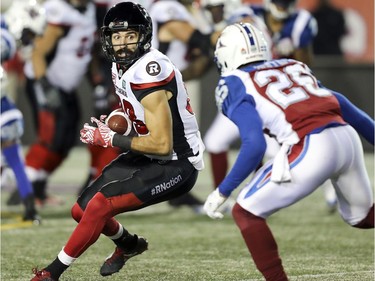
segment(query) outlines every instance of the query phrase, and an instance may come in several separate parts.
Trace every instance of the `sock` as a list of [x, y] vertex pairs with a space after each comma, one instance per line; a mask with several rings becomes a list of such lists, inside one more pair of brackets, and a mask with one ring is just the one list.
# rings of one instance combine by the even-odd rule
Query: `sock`
[[15, 175], [17, 182], [18, 190], [21, 198], [24, 199], [29, 195], [33, 193], [32, 185], [31, 184], [25, 172], [25, 166], [21, 156], [20, 148], [21, 149], [19, 144], [15, 144], [13, 145], [2, 149], [3, 154], [8, 164], [12, 169]]
[[56, 259], [44, 269], [49, 272], [50, 272], [51, 276], [54, 280], [58, 280], [61, 275], [69, 266], [60, 261], [58, 257], [56, 257]]
[[46, 200], [48, 196], [47, 195], [47, 181], [45, 180], [37, 180], [39, 181], [34, 181], [32, 184], [34, 193], [36, 198], [40, 199], [41, 200]]
[[283, 268], [281, 259], [280, 259], [276, 242], [269, 228], [266, 223], [265, 219], [256, 216], [242, 208], [239, 204], [235, 204], [232, 210], [233, 217], [240, 230], [245, 242], [257, 268], [263, 275], [267, 281], [286, 281], [288, 280]]
[[[116, 239], [113, 239], [113, 240], [115, 244], [126, 252], [131, 252], [136, 246], [138, 241], [138, 237], [139, 236], [130, 234], [122, 225], [121, 227], [122, 229], [122, 233], [120, 237]], [[121, 230], [119, 231], [120, 233], [121, 231]]]
[[210, 153], [211, 164], [213, 176], [214, 184], [215, 184], [215, 188], [218, 187], [225, 177], [227, 173], [228, 167], [228, 157], [227, 152], [222, 152], [220, 153]]
[[370, 209], [367, 215], [362, 221], [352, 227], [354, 227], [364, 229], [369, 229], [374, 228], [374, 203], [373, 205]]

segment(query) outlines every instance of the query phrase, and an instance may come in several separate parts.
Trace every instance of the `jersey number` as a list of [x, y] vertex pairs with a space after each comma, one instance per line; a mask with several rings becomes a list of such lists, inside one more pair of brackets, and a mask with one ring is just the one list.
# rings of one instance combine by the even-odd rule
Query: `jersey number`
[[134, 130], [139, 134], [142, 135], [148, 134], [148, 130], [146, 126], [143, 121], [137, 119], [136, 115], [135, 114], [134, 109], [131, 103], [125, 100], [122, 100], [123, 109], [125, 113], [129, 116], [129, 118], [132, 122]]
[[301, 64], [295, 64], [284, 67], [283, 71], [276, 69], [265, 70], [256, 72], [253, 80], [258, 84], [259, 87], [266, 87], [265, 94], [275, 103], [284, 109], [293, 104], [300, 102], [309, 98], [309, 95], [313, 95], [321, 97], [326, 97], [331, 95], [331, 92], [325, 89], [319, 88], [316, 80]]

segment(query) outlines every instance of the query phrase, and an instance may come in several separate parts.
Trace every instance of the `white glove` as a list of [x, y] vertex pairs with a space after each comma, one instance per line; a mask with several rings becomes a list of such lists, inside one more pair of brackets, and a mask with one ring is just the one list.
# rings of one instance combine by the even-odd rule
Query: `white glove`
[[225, 216], [224, 215], [218, 211], [217, 211], [220, 206], [227, 200], [227, 198], [220, 194], [219, 189], [217, 188], [210, 194], [209, 194], [207, 198], [203, 207], [204, 211], [206, 212], [208, 216], [214, 219], [221, 219]]
[[287, 56], [291, 55], [294, 51], [295, 48], [294, 48], [292, 40], [288, 38], [283, 38], [285, 39], [281, 39], [276, 45], [276, 51], [277, 55], [282, 56]]
[[96, 123], [97, 127], [90, 126], [89, 124], [85, 123], [83, 128], [80, 131], [80, 140], [84, 143], [88, 144], [92, 144], [104, 147], [112, 147], [112, 141], [113, 137], [116, 133], [110, 129], [104, 122], [106, 116], [102, 115], [99, 120], [94, 117], [91, 117], [91, 122]]

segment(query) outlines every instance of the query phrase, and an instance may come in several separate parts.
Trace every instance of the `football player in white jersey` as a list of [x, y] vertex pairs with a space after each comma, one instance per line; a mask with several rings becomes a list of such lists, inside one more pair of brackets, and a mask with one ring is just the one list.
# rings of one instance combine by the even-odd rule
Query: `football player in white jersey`
[[49, 201], [46, 190], [47, 179], [62, 163], [76, 142], [76, 136], [80, 114], [80, 106], [76, 91], [88, 69], [91, 58], [91, 51], [96, 30], [95, 13], [94, 4], [89, 0], [47, 0], [43, 4], [46, 11], [47, 25], [43, 34], [35, 39], [31, 60], [26, 62], [24, 70], [27, 78], [26, 85], [27, 94], [32, 106], [38, 136], [36, 141], [30, 146], [26, 156], [27, 173], [33, 185], [36, 198], [43, 204]]
[[306, 64], [292, 59], [269, 60], [269, 49], [262, 33], [252, 25], [243, 23], [231, 25], [224, 29], [216, 45], [215, 56], [221, 76], [215, 93], [218, 109], [235, 123], [241, 134], [241, 148], [232, 169], [215, 191], [208, 196], [203, 208], [211, 218], [223, 218], [218, 208], [261, 162], [266, 148], [264, 129], [282, 145], [275, 157], [260, 168], [250, 182], [243, 187], [232, 210], [233, 217], [240, 230], [257, 268], [267, 280], [288, 280], [278, 253], [277, 244], [265, 220], [274, 213], [295, 203], [312, 193], [326, 180], [330, 180], [336, 189], [338, 197], [338, 210], [346, 223], [355, 228], [374, 228], [374, 209], [373, 192], [364, 161], [362, 144], [357, 131], [345, 121], [359, 122], [358, 130], [367, 132], [368, 140], [374, 144], [374, 120], [353, 105], [342, 95], [322, 86], [313, 75]]
[[211, 62], [209, 54], [212, 46], [211, 39], [211, 34], [204, 34], [200, 31], [192, 12], [189, 11], [191, 5], [191, 1], [185, 1], [189, 3], [185, 5], [176, 0], [164, 0], [153, 3], [150, 7], [150, 14], [154, 22], [153, 32], [155, 35], [152, 42], [153, 46], [168, 56], [181, 72], [185, 82], [200, 77], [207, 69]]
[[[35, 207], [33, 188], [26, 174], [21, 145], [21, 137], [24, 131], [24, 120], [22, 112], [16, 106], [12, 100], [7, 95], [7, 76], [3, 64], [13, 58], [18, 48], [25, 48], [32, 43], [32, 37], [42, 32], [45, 25], [44, 9], [34, 1], [14, 1], [1, 17], [1, 65], [0, 69], [1, 85], [1, 113], [0, 117], [1, 131], [1, 151], [7, 165], [12, 169], [17, 185], [17, 190], [15, 191], [19, 196], [25, 208], [23, 216], [23, 221], [30, 221], [37, 225], [42, 221]], [[1, 163], [3, 168], [4, 163]]]
[[108, 147], [115, 146], [130, 152], [121, 155], [107, 166], [102, 173], [81, 195], [72, 209], [72, 215], [78, 224], [67, 243], [52, 263], [40, 271], [35, 271], [35, 276], [32, 281], [42, 280], [49, 281], [58, 280], [62, 273], [103, 234], [112, 239], [116, 246], [114, 253], [106, 260], [100, 270], [101, 276], [107, 276], [119, 271], [129, 259], [147, 250], [148, 244], [146, 239], [135, 234], [130, 234], [114, 217], [119, 214], [139, 209], [177, 197], [191, 190], [197, 180], [198, 172], [204, 167], [203, 158], [204, 148], [195, 116], [191, 110], [181, 73], [163, 53], [151, 47], [152, 29], [152, 21], [148, 13], [141, 5], [130, 2], [122, 2], [112, 7], [106, 15], [101, 35], [103, 48], [106, 55], [112, 62], [112, 76], [118, 98], [124, 111], [132, 122], [132, 128], [137, 136], [124, 136], [111, 131], [104, 122], [105, 116], [99, 119], [90, 118], [98, 127], [85, 124], [81, 132], [81, 142]]

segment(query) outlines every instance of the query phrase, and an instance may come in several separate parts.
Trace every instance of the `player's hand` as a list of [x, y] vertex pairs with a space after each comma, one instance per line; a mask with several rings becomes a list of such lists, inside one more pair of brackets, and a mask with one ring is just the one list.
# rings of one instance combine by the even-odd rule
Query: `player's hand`
[[288, 38], [283, 38], [285, 39], [281, 39], [276, 45], [276, 51], [279, 56], [287, 56], [291, 55], [294, 51], [294, 49], [293, 42]]
[[80, 139], [83, 143], [90, 144], [98, 145], [104, 147], [112, 147], [112, 140], [115, 133], [103, 122], [99, 120], [94, 117], [91, 117], [91, 122], [96, 123], [97, 127], [91, 126], [90, 125], [86, 123], [80, 132]]
[[220, 193], [218, 188], [216, 188], [207, 198], [203, 207], [204, 210], [208, 216], [214, 219], [221, 219], [225, 216], [220, 212], [218, 210], [218, 208], [225, 202], [227, 198], [221, 194]]
[[38, 91], [43, 94], [39, 96], [43, 98], [39, 99], [41, 104], [39, 104], [43, 107], [54, 110], [60, 107], [62, 102], [61, 100], [60, 93], [58, 89], [52, 85], [50, 83], [46, 77], [41, 77], [37, 82], [36, 86]]

